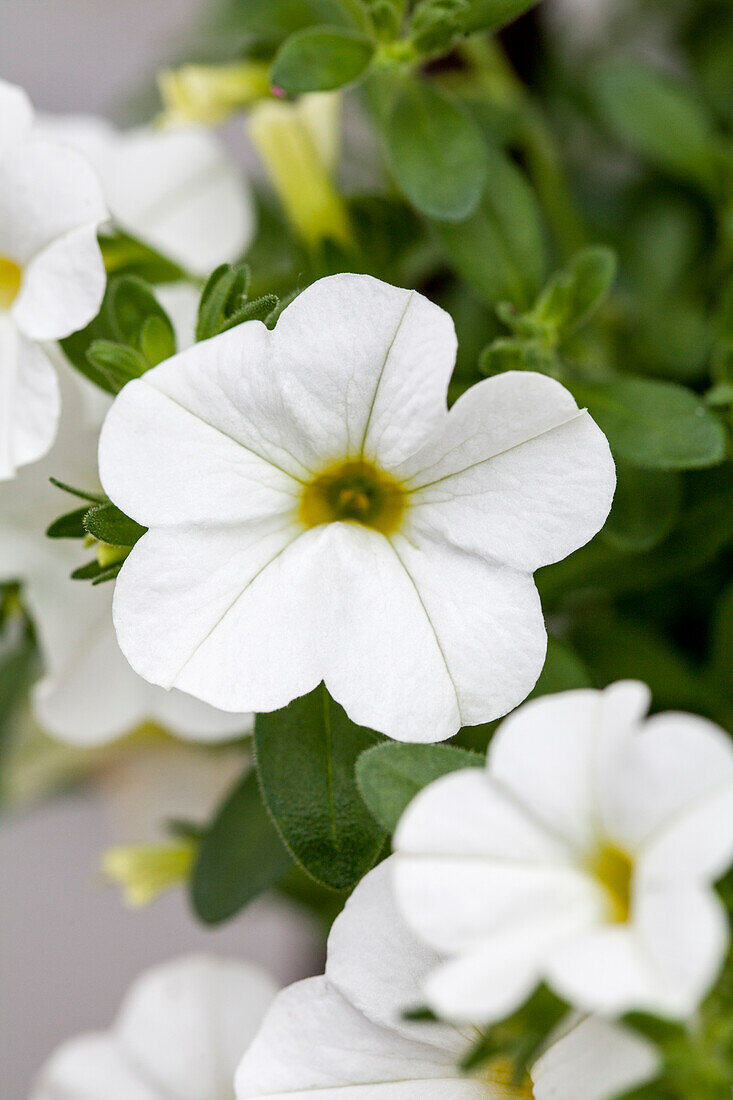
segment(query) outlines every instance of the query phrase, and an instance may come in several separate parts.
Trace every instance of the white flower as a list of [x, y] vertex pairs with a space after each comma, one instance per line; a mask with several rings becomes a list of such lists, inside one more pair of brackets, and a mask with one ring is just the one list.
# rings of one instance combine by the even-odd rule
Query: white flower
[[479, 1035], [475, 1029], [405, 1022], [403, 1010], [420, 1004], [422, 978], [439, 960], [416, 940], [399, 917], [391, 894], [389, 861], [368, 874], [357, 887], [330, 933], [325, 976], [297, 983], [278, 994], [258, 1034], [241, 1062], [236, 1077], [236, 1100], [306, 1098], [314, 1100], [454, 1100], [608, 1100], [652, 1077], [657, 1070], [657, 1057], [649, 1043], [625, 1029], [592, 1017], [570, 1022], [532, 1068], [531, 1079], [518, 1088], [510, 1085], [513, 1067], [502, 1060], [487, 1065], [477, 1077], [463, 1077], [457, 1065]]
[[649, 689], [637, 682], [621, 682], [601, 692], [583, 689], [528, 702], [502, 724], [489, 747], [487, 770], [467, 769], [442, 778], [422, 791], [407, 809], [395, 833], [397, 900], [411, 928], [445, 958], [423, 986], [427, 1003], [447, 1018], [493, 1020], [511, 1012], [543, 978], [580, 1009], [614, 1015], [634, 1008], [682, 1018], [693, 1011], [714, 980], [727, 948], [728, 933], [724, 907], [710, 885], [733, 859], [733, 747], [726, 733], [699, 716], [671, 713], [643, 720], [649, 703]]
[[339, 275], [314, 283], [283, 312], [274, 331], [252, 320], [170, 359], [123, 388], [106, 419], [100, 442], [100, 476], [108, 494], [123, 511], [151, 529], [137, 544], [118, 577], [114, 608], [118, 641], [135, 670], [153, 683], [181, 689], [224, 709], [270, 711], [313, 689], [321, 680], [356, 722], [404, 740], [440, 741], [464, 725], [494, 718], [520, 702], [534, 685], [545, 658], [546, 633], [532, 571], [581, 546], [602, 526], [615, 486], [613, 464], [605, 437], [560, 384], [536, 373], [508, 373], [477, 384], [447, 414], [445, 396], [457, 346], [451, 317], [417, 293], [395, 288], [367, 276]]
[[151, 1100], [233, 1100], [232, 1080], [237, 1063], [277, 991], [272, 978], [250, 963], [204, 956], [184, 956], [146, 972], [131, 986], [112, 1030], [77, 1037], [58, 1048], [40, 1074], [30, 1100]]
[[161, 129], [146, 126], [118, 132], [108, 121], [92, 116], [45, 116], [36, 129], [81, 151], [98, 172], [113, 220], [121, 228], [195, 275], [206, 275], [221, 263], [238, 260], [251, 240], [254, 229], [254, 210], [250, 193], [242, 175], [228, 158], [221, 144], [207, 128], [190, 125]]
[[67, 336], [87, 324], [97, 313], [105, 288], [105, 274], [96, 229], [108, 217], [100, 186], [94, 172], [81, 155], [65, 146], [38, 139], [32, 136], [33, 110], [23, 91], [0, 80], [0, 481], [14, 476], [18, 468], [42, 457], [54, 441], [59, 415], [59, 396], [55, 370], [40, 344]]
[[70, 579], [70, 572], [83, 563], [79, 541], [49, 540], [44, 530], [62, 511], [83, 504], [52, 486], [47, 479], [52, 475], [81, 488], [94, 490], [97, 484], [96, 451], [100, 422], [110, 403], [108, 398], [62, 362], [58, 365], [65, 408], [56, 444], [44, 461], [21, 471], [16, 479], [0, 486], [0, 582], [23, 581], [23, 598], [33, 617], [46, 673], [35, 689], [33, 700], [37, 720], [49, 733], [78, 745], [95, 745], [112, 739], [147, 721], [154, 721], [180, 736], [203, 740], [228, 739], [251, 730], [251, 716], [221, 712], [178, 692], [167, 693], [135, 675], [116, 643], [111, 614], [112, 584], [96, 586]]

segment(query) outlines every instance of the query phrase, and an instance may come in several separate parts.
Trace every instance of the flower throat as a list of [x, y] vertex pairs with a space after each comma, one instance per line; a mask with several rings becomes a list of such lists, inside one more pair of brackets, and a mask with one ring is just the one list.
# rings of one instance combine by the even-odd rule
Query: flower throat
[[376, 466], [362, 460], [352, 460], [333, 465], [317, 476], [304, 487], [299, 508], [299, 518], [307, 528], [334, 522], [354, 522], [374, 529], [386, 535], [393, 533], [400, 525], [405, 508], [406, 494], [397, 481]]

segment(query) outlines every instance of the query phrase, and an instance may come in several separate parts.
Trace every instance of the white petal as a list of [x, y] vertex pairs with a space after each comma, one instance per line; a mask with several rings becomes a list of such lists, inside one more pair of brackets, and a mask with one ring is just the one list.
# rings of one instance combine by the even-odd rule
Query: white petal
[[634, 928], [626, 923], [599, 927], [572, 939], [557, 949], [545, 962], [544, 970], [547, 980], [562, 997], [584, 1012], [596, 1012], [611, 1016], [634, 1010], [648, 1011], [665, 1015], [670, 1011], [669, 991], [658, 973]]
[[452, 1056], [368, 1021], [324, 978], [312, 978], [289, 987], [278, 995], [258, 1035], [241, 1062], [236, 1077], [236, 1100], [300, 1098], [319, 1100], [414, 1100], [417, 1094], [423, 1100], [498, 1100], [501, 1095], [480, 1082], [460, 1078]]
[[[98, 1100], [102, 1097], [106, 1100], [163, 1100], [161, 1093], [152, 1082], [146, 1080], [128, 1060], [113, 1036], [101, 1033], [78, 1037], [61, 1046], [51, 1057], [40, 1073], [30, 1095], [30, 1100]], [[165, 1100], [179, 1100], [176, 1096]]]
[[135, 545], [117, 580], [114, 601], [114, 620], [119, 644], [133, 667], [150, 682], [177, 687], [224, 709], [242, 711], [241, 700], [248, 699], [247, 711], [272, 710], [315, 687], [321, 679], [318, 626], [328, 584], [320, 546], [329, 528], [317, 528], [299, 538], [279, 520], [231, 528], [151, 530]]
[[326, 465], [330, 459], [364, 455], [388, 467], [416, 451], [445, 417], [447, 385], [455, 362], [456, 338], [453, 323], [448, 314], [414, 291], [399, 289], [365, 275], [340, 274], [320, 280], [302, 292], [280, 317], [273, 336], [273, 368], [282, 391], [310, 432], [311, 461]]
[[29, 98], [23, 89], [0, 79], [0, 155], [8, 148], [26, 136], [33, 122], [33, 108]]
[[604, 780], [607, 791], [605, 813], [607, 829], [632, 851], [661, 841], [664, 830], [675, 825], [675, 819], [701, 807], [704, 801], [725, 791], [733, 780], [733, 747], [728, 736], [714, 724], [699, 716], [670, 713], [652, 717], [613, 762], [609, 760]]
[[107, 218], [107, 211], [97, 176], [83, 157], [70, 147], [33, 139], [9, 149], [0, 164], [0, 253], [10, 256], [23, 266], [54, 241], [84, 226], [97, 226]]
[[[177, 523], [232, 523], [265, 517], [297, 513], [300, 485], [293, 477], [210, 422], [195, 415], [148, 381], [151, 374], [159, 378], [159, 367], [140, 380], [129, 383], [119, 395], [107, 417], [100, 438], [99, 460], [102, 485], [117, 505], [143, 525], [165, 526]], [[183, 373], [186, 368], [186, 353], [168, 361]], [[226, 353], [226, 340], [221, 349]]]
[[205, 128], [187, 127], [162, 130], [140, 128], [114, 135], [108, 158], [99, 167], [109, 205], [115, 220], [125, 229], [196, 275], [205, 275], [224, 262], [232, 262], [242, 255], [252, 236], [254, 228], [254, 212], [251, 199], [241, 174], [229, 160], [217, 139]]
[[60, 395], [55, 369], [44, 351], [20, 335], [9, 317], [0, 315], [0, 481], [14, 477], [18, 467], [37, 461], [50, 450], [56, 435], [60, 412]]
[[729, 938], [727, 915], [721, 900], [712, 889], [682, 886], [663, 889], [647, 889], [640, 891], [635, 901], [633, 919], [651, 963], [666, 987], [670, 1012], [681, 1017], [689, 1016], [697, 1007], [716, 979], [724, 960]]
[[720, 791], [712, 792], [696, 802], [686, 811], [675, 816], [671, 822], [647, 840], [642, 854], [638, 857], [637, 874], [640, 882], [649, 885], [683, 881], [704, 883], [715, 881], [725, 873], [733, 860], [733, 782], [729, 781]]
[[[428, 641], [422, 645], [421, 655], [437, 646], [441, 666], [437, 673], [449, 686], [455, 698], [456, 716], [452, 724], [435, 716], [435, 734], [420, 739], [441, 740], [457, 731], [459, 725], [470, 725], [500, 717], [523, 700], [535, 684], [545, 660], [547, 638], [540, 600], [531, 576], [500, 565], [489, 564], [479, 556], [425, 538], [413, 542], [411, 530], [404, 535], [399, 532], [390, 540], [411, 590], [410, 601], [420, 612]], [[420, 705], [417, 697], [412, 705]]]
[[[605, 691], [577, 690], [544, 697], [526, 703], [502, 723], [491, 743], [488, 758], [490, 772], [496, 781], [508, 789], [548, 828], [578, 848], [587, 850], [594, 842], [597, 820], [595, 771], [606, 755], [605, 741], [608, 735], [615, 743], [620, 736], [625, 738], [647, 709], [650, 694], [642, 685], [624, 684]], [[608, 776], [600, 766], [598, 785], [602, 787]]]
[[187, 956], [155, 968], [140, 977], [128, 993], [115, 1026], [115, 1033], [126, 1056], [157, 1089], [161, 1097], [192, 1100], [228, 1095], [239, 1058], [253, 1038], [275, 995], [276, 987], [272, 979], [258, 968], [248, 963], [203, 956]]
[[408, 928], [396, 906], [392, 885], [393, 857], [377, 866], [360, 881], [329, 933], [326, 978], [355, 1007], [374, 1023], [394, 1029], [430, 1044], [455, 1051], [457, 1061], [466, 1046], [464, 1037], [453, 1028], [432, 1024], [409, 1023], [403, 1019], [404, 1010], [422, 1006], [422, 985], [425, 978], [441, 961], [440, 956], [422, 943]]
[[553, 1042], [534, 1065], [531, 1072], [535, 1100], [613, 1100], [654, 1078], [660, 1070], [660, 1058], [655, 1046], [631, 1029], [591, 1016], [577, 1021]]
[[52, 340], [65, 337], [89, 323], [98, 313], [104, 294], [106, 279], [105, 269], [97, 239], [96, 224], [91, 224], [75, 229], [51, 242], [32, 258], [25, 269], [21, 288], [12, 308], [12, 315], [20, 330], [34, 340]]
[[522, 372], [507, 372], [473, 386], [452, 408], [441, 431], [397, 473], [411, 479], [415, 526], [422, 530], [466, 549], [531, 572], [541, 566], [561, 559], [588, 541], [601, 528], [609, 512], [615, 486], [615, 468], [606, 439], [587, 413], [579, 411], [572, 396], [557, 382], [542, 375]]

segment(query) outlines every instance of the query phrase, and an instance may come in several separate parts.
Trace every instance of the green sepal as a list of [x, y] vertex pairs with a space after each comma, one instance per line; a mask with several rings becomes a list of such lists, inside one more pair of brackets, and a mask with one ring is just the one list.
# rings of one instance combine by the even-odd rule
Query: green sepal
[[249, 768], [246, 774], [226, 797], [201, 838], [190, 882], [190, 900], [195, 913], [205, 924], [218, 924], [232, 917], [262, 892], [277, 884], [293, 864], [263, 803], [255, 771]]
[[113, 546], [132, 547], [145, 533], [147, 528], [139, 524], [127, 516], [110, 501], [91, 508], [86, 511], [84, 518], [84, 527], [86, 532], [101, 542], [107, 543]]
[[481, 1034], [462, 1059], [461, 1067], [466, 1073], [474, 1072], [483, 1065], [497, 1058], [509, 1061], [513, 1068], [513, 1083], [520, 1087], [528, 1076], [538, 1053], [568, 1011], [568, 1005], [544, 984], [539, 986], [531, 996], [513, 1015]]
[[122, 561], [109, 566], [101, 566], [97, 560], [93, 560], [82, 566], [74, 570], [71, 574], [71, 579], [84, 581], [89, 580], [94, 585], [108, 581], [116, 578], [122, 566]]
[[104, 495], [92, 493], [72, 486], [53, 477], [49, 477], [49, 481], [57, 488], [69, 494], [92, 503], [105, 503], [107, 499]]
[[484, 766], [485, 760], [479, 754], [451, 746], [442, 745], [387, 742], [368, 749], [358, 758], [356, 765], [356, 779], [360, 794], [377, 821], [390, 832], [394, 831], [400, 818], [410, 802], [425, 786], [442, 776], [459, 769]]
[[248, 303], [247, 297], [250, 280], [250, 270], [247, 264], [232, 265], [223, 264], [212, 273], [205, 286], [200, 300], [196, 330], [196, 340], [201, 342], [249, 320], [264, 320], [277, 308], [278, 300], [274, 294], [266, 294]]
[[362, 751], [379, 741], [379, 735], [352, 722], [344, 710], [329, 695], [324, 686], [320, 686], [277, 712], [257, 715], [255, 726], [256, 761], [262, 790], [267, 806], [284, 842], [296, 860], [313, 879], [334, 889], [343, 889], [354, 885], [370, 868], [378, 857], [385, 835], [363, 802], [356, 785], [355, 764]]
[[88, 505], [61, 516], [51, 523], [46, 531], [46, 536], [53, 539], [62, 538], [84, 538], [86, 531], [84, 524], [84, 519], [88, 510]]
[[108, 390], [116, 394], [130, 381], [141, 376], [151, 365], [142, 353], [127, 345], [100, 339], [92, 342], [86, 352], [87, 360], [95, 371], [106, 379]]

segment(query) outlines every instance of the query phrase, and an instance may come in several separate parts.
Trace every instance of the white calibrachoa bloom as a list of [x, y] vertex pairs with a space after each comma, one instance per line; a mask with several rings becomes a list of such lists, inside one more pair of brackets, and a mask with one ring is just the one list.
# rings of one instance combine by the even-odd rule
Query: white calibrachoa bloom
[[138, 677], [125, 660], [116, 641], [111, 615], [112, 583], [96, 587], [70, 579], [70, 572], [81, 564], [79, 541], [48, 540], [44, 530], [66, 507], [73, 508], [73, 499], [52, 486], [48, 479], [53, 475], [81, 488], [94, 490], [97, 483], [96, 452], [100, 421], [109, 404], [108, 398], [63, 363], [58, 363], [64, 407], [58, 438], [47, 458], [0, 486], [0, 582], [19, 581], [23, 584], [23, 598], [33, 617], [46, 673], [33, 692], [34, 711], [39, 722], [52, 735], [78, 745], [98, 745], [123, 734], [145, 721], [154, 721], [176, 735], [202, 740], [226, 740], [251, 730], [251, 716], [221, 712], [177, 691], [168, 693]]
[[63, 338], [87, 324], [99, 310], [105, 286], [105, 273], [97, 238], [97, 227], [108, 218], [102, 190], [91, 167], [80, 154], [60, 144], [33, 138], [33, 109], [23, 90], [0, 80], [0, 481], [14, 476], [18, 468], [42, 457], [52, 445], [57, 429], [60, 401], [55, 370], [42, 345]]
[[29, 1100], [165, 1100], [233, 1100], [233, 1077], [239, 1057], [250, 1042], [278, 988], [270, 977], [251, 963], [205, 956], [184, 956], [146, 972], [131, 986], [112, 1030], [77, 1037], [57, 1049], [41, 1072]]
[[477, 384], [447, 413], [445, 395], [457, 348], [452, 318], [420, 295], [360, 275], [337, 275], [310, 286], [283, 312], [274, 331], [253, 320], [176, 356], [124, 387], [109, 413], [100, 440], [100, 475], [107, 494], [124, 512], [151, 529], [134, 548], [117, 581], [114, 614], [119, 643], [135, 670], [155, 684], [179, 688], [224, 709], [270, 711], [313, 689], [321, 680], [356, 722], [404, 740], [441, 741], [462, 726], [499, 716], [526, 697], [545, 660], [546, 632], [531, 572], [582, 545], [601, 527], [611, 503], [615, 472], [606, 439], [560, 383], [535, 373], [507, 373]]
[[45, 116], [37, 126], [38, 132], [64, 142], [83, 153], [98, 172], [112, 217], [118, 226], [195, 275], [206, 276], [219, 264], [236, 260], [250, 243], [254, 228], [254, 209], [247, 183], [214, 135], [204, 127], [189, 125], [160, 129], [147, 125], [120, 132], [104, 119], [91, 116], [59, 116]]
[[487, 769], [464, 769], [428, 785], [408, 807], [395, 833], [397, 903], [412, 928], [445, 959], [424, 982], [424, 998], [439, 1013], [453, 1020], [502, 1018], [521, 1003], [542, 977], [579, 1009], [613, 1015], [636, 1009], [680, 1018], [691, 1014], [716, 977], [727, 947], [728, 931], [723, 905], [710, 885], [733, 860], [733, 746], [725, 732], [701, 717], [670, 712], [644, 720], [651, 694], [642, 683], [623, 681], [603, 691], [579, 690], [531, 701], [502, 723], [489, 748]]
[[353, 1100], [479, 1100], [609, 1100], [655, 1076], [658, 1056], [648, 1042], [628, 1030], [595, 1018], [569, 1021], [531, 1069], [531, 1080], [512, 1086], [513, 1067], [503, 1059], [487, 1065], [474, 1077], [463, 1076], [457, 1065], [478, 1036], [475, 1029], [405, 1022], [402, 1011], [419, 1003], [421, 979], [437, 964], [439, 958], [415, 939], [397, 913], [391, 892], [389, 861], [368, 874], [357, 887], [330, 933], [325, 977], [307, 979], [282, 991], [276, 998], [257, 1037], [245, 1055], [236, 1075], [236, 1100]]

